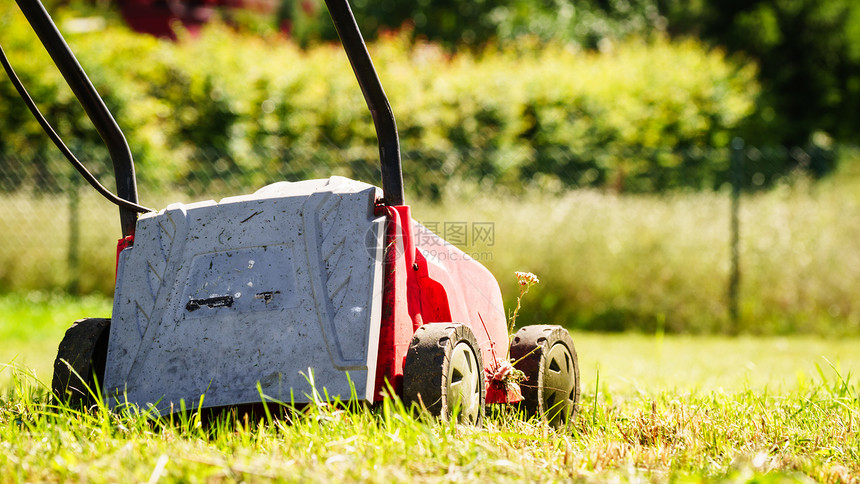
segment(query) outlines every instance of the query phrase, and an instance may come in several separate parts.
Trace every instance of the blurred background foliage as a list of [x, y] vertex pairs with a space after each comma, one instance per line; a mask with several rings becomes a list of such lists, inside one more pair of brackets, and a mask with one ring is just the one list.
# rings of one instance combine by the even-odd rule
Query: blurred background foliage
[[[668, 33], [672, 39], [692, 37], [757, 63], [763, 92], [756, 113], [744, 131], [744, 136], [756, 143], [803, 144], [814, 132], [823, 131], [841, 140], [857, 141], [860, 110], [860, 2], [852, 0], [506, 0], [459, 2], [447, 0], [427, 0], [412, 2], [363, 0], [353, 3], [361, 24], [371, 36], [387, 29], [408, 25], [416, 38], [428, 39], [450, 47], [481, 46], [489, 42], [505, 45], [522, 41], [522, 36], [533, 36], [545, 41], [558, 41], [592, 50], [608, 50], [619, 40], [630, 38], [649, 39]], [[281, 14], [287, 22], [296, 19], [305, 25], [298, 35], [302, 41], [335, 38], [324, 9], [285, 9]]]
[[[523, 37], [517, 42], [453, 51], [420, 38], [412, 27], [380, 36], [371, 46], [401, 129], [406, 178], [412, 193], [437, 198], [450, 177], [514, 188], [537, 181], [566, 187], [611, 186], [628, 191], [649, 191], [680, 187], [717, 188], [728, 178], [724, 147], [755, 110], [760, 94], [755, 63], [727, 58], [724, 52], [692, 39], [671, 41], [664, 36], [619, 38], [602, 53], [558, 40]], [[303, 48], [279, 34], [248, 35], [222, 23], [212, 24], [204, 34], [174, 43], [139, 34], [110, 22], [95, 31], [67, 32], [67, 39], [126, 133], [144, 186], [198, 191], [222, 178], [242, 176], [248, 188], [270, 181], [273, 173], [300, 180], [333, 172], [353, 176], [379, 172], [373, 126], [340, 47], [328, 42]], [[93, 160], [103, 159], [103, 147], [69, 91], [19, 14], [7, 5], [3, 20], [3, 42], [18, 72], [62, 135]], [[0, 168], [14, 173], [36, 171], [40, 190], [59, 190], [42, 176], [42, 166], [28, 162], [35, 155], [47, 161], [54, 151], [7, 81], [0, 84]], [[775, 173], [793, 168], [792, 162], [779, 162], [769, 170]]]
[[[860, 3], [849, 0], [511, 0], [456, 2], [449, 0], [354, 0], [352, 4], [393, 107], [400, 130], [407, 195], [426, 213], [422, 220], [498, 221], [499, 246], [473, 249], [503, 254], [485, 263], [498, 275], [533, 269], [546, 283], [526, 304], [541, 320], [562, 321], [582, 329], [702, 332], [725, 330], [728, 224], [729, 143], [737, 135], [747, 140], [745, 186], [759, 190], [742, 211], [744, 272], [740, 330], [755, 332], [822, 332], [839, 324], [842, 332], [860, 329], [860, 305], [854, 303], [860, 265], [853, 264], [860, 240], [848, 219], [858, 213], [856, 182], [811, 182], [827, 173], [857, 173], [857, 149], [860, 104]], [[199, 34], [178, 26], [175, 42], [131, 32], [113, 0], [51, 0], [46, 4], [123, 129], [134, 153], [143, 202], [153, 205], [246, 193], [270, 182], [342, 175], [378, 184], [378, 152], [372, 123], [322, 0], [284, 0], [267, 12], [222, 7]], [[89, 193], [56, 153], [5, 77], [0, 82], [0, 199], [21, 209], [2, 219], [8, 235], [0, 238], [0, 292], [64, 286], [72, 278], [78, 292], [111, 292], [115, 227], [102, 223], [114, 210], [68, 210], [59, 194]], [[101, 141], [12, 1], [0, 3], [0, 43], [48, 118], [93, 171], [107, 183], [113, 174]], [[75, 264], [68, 263], [55, 234], [83, 226]], [[516, 293], [516, 282], [499, 278], [508, 297]]]
[[[373, 49], [403, 135], [404, 150], [430, 172], [505, 185], [540, 178], [570, 186], [611, 186], [629, 191], [648, 191], [679, 187], [719, 187], [726, 180], [723, 148], [738, 134], [755, 146], [802, 146], [815, 155], [804, 167], [819, 175], [833, 168], [833, 144], [857, 142], [860, 108], [860, 3], [849, 0], [678, 1], [674, 0], [522, 0], [476, 1], [422, 0], [417, 2], [353, 0], [352, 7]], [[115, 2], [104, 0], [48, 0], [80, 59], [126, 131], [146, 184], [189, 183], [196, 152], [206, 151], [206, 159], [217, 158], [215, 174], [224, 175], [292, 163], [297, 178], [315, 175], [310, 167], [330, 165], [375, 167], [374, 135], [349, 70], [333, 42], [337, 37], [322, 0], [282, 0], [267, 12], [223, 7], [202, 36], [179, 32], [180, 42], [170, 43], [127, 30]], [[13, 4], [2, 5], [2, 41], [21, 74], [65, 137], [96, 158], [103, 153], [97, 138]], [[0, 157], [52, 151], [7, 81], [0, 83]], [[773, 181], [798, 167], [797, 159], [783, 157], [761, 169]], [[435, 196], [445, 182], [436, 181], [411, 187], [418, 193]], [[7, 160], [5, 169], [31, 169]], [[251, 176], [249, 186], [261, 183], [260, 176]]]

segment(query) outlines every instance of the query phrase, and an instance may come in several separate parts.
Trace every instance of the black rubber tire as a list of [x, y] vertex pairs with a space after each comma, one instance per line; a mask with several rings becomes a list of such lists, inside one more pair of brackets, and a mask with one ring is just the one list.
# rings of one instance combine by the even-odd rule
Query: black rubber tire
[[456, 413], [458, 422], [478, 426], [482, 423], [485, 399], [485, 383], [483, 363], [476, 339], [469, 326], [452, 323], [430, 323], [422, 326], [415, 332], [405, 360], [403, 384], [403, 400], [407, 409], [425, 409], [432, 415], [447, 421]]
[[572, 339], [566, 329], [556, 325], [533, 325], [524, 327], [517, 332], [513, 338], [510, 351], [511, 359], [516, 368], [524, 372], [527, 378], [520, 386], [524, 398], [521, 407], [525, 408], [528, 417], [539, 415], [555, 427], [565, 426], [577, 412], [580, 394], [580, 383], [577, 356]]
[[110, 318], [85, 318], [77, 321], [68, 329], [59, 345], [52, 380], [52, 392], [56, 399], [74, 408], [91, 408], [97, 401], [92, 394], [103, 381], [108, 345]]

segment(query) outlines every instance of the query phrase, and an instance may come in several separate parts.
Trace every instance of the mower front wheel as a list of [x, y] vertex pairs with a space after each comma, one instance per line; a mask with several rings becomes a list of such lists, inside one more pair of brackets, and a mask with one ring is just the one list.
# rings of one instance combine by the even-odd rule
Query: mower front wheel
[[88, 408], [96, 404], [97, 385], [102, 384], [105, 370], [110, 322], [108, 318], [87, 318], [76, 321], [66, 332], [59, 346], [54, 368], [52, 383], [52, 393], [58, 401], [75, 408]]
[[447, 420], [454, 417], [461, 423], [479, 426], [482, 420], [485, 398], [483, 367], [481, 356], [476, 339], [469, 327], [461, 324], [443, 323], [430, 323], [422, 326], [415, 332], [405, 360], [403, 382], [403, 400], [407, 408], [424, 408], [432, 415]]
[[526, 381], [520, 383], [523, 397], [523, 404], [529, 416], [539, 415], [555, 427], [560, 427], [566, 424], [576, 412], [580, 394], [579, 370], [577, 356], [572, 339], [566, 329], [556, 325], [533, 325], [524, 327], [515, 334], [510, 349], [511, 360], [515, 362], [515, 367], [525, 373]]

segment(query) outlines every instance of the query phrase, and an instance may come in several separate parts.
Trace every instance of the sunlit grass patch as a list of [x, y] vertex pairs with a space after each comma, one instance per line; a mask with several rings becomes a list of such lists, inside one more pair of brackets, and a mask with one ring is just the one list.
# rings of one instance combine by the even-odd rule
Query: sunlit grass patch
[[490, 410], [481, 429], [413, 417], [394, 399], [374, 408], [325, 404], [285, 412], [283, 418], [248, 418], [233, 412], [207, 422], [194, 412], [157, 418], [129, 409], [112, 413], [103, 407], [86, 412], [51, 405], [42, 389], [21, 378], [0, 403], [0, 435], [3, 451], [0, 461], [0, 481], [59, 482], [69, 480], [164, 482], [192, 481], [381, 482], [505, 482], [575, 480], [587, 482], [626, 481], [695, 481], [768, 479], [793, 481], [848, 482], [860, 471], [860, 410], [856, 382], [826, 368], [811, 386], [781, 395], [748, 390], [683, 394], [663, 393], [654, 397], [584, 392], [581, 410], [571, 428], [556, 430], [537, 420], [522, 421], [511, 408]]
[[[213, 417], [191, 412], [157, 416], [131, 407], [109, 411], [102, 405], [89, 412], [54, 406], [48, 400], [44, 376], [7, 368], [3, 373], [14, 377], [2, 393], [0, 404], [0, 482], [64, 482], [68, 480], [106, 482], [235, 482], [437, 482], [608, 481], [719, 481], [746, 482], [752, 479], [795, 482], [847, 482], [860, 471], [860, 404], [855, 374], [860, 365], [856, 355], [857, 340], [829, 340], [817, 338], [697, 337], [666, 335], [574, 333], [584, 385], [579, 413], [568, 429], [557, 430], [537, 420], [522, 420], [511, 407], [490, 408], [480, 430], [411, 415], [395, 399], [376, 407], [321, 404], [280, 412], [277, 403], [249, 418], [238, 412]], [[56, 337], [33, 330], [39, 339], [27, 340], [36, 353], [26, 357], [51, 362], [64, 325], [57, 319]], [[54, 304], [60, 320], [68, 311], [109, 309], [108, 301], [75, 304], [45, 296], [44, 305]], [[194, 408], [200, 402], [187, 402], [186, 408]]]
[[0, 347], [0, 389], [9, 383], [14, 367], [25, 368], [36, 376], [39, 381], [50, 384], [54, 359], [57, 353], [57, 349], [64, 333], [75, 320], [85, 317], [110, 317], [112, 301], [106, 297], [97, 295], [82, 297], [74, 297], [58, 292], [31, 292], [0, 295], [0, 339], [3, 343]]

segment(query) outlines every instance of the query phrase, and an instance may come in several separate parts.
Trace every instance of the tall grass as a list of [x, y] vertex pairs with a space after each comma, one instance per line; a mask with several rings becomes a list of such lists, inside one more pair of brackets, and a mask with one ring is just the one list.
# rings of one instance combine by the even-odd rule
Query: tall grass
[[505, 198], [478, 192], [441, 205], [413, 209], [414, 216], [423, 220], [492, 221], [495, 225], [495, 245], [478, 244], [470, 249], [486, 263], [501, 282], [510, 307], [517, 292], [512, 272], [526, 269], [539, 275], [542, 283], [531, 290], [524, 309], [542, 321], [549, 321], [575, 328], [608, 331], [684, 332], [697, 333], [738, 331], [753, 334], [815, 333], [820, 334], [856, 334], [860, 329], [860, 285], [860, 198], [852, 179], [837, 179], [815, 184], [801, 178], [768, 191], [744, 195], [741, 200], [740, 223], [740, 315], [737, 329], [731, 326], [728, 313], [728, 285], [730, 262], [730, 201], [729, 192], [685, 192], [660, 195], [624, 195], [588, 190]]
[[[518, 289], [512, 272], [525, 270], [537, 273], [542, 282], [531, 291], [523, 309], [537, 321], [558, 323], [571, 328], [608, 331], [633, 329], [648, 332], [705, 333], [738, 331], [751, 334], [856, 334], [860, 329], [860, 222], [860, 198], [857, 194], [857, 176], [845, 174], [817, 183], [801, 178], [767, 191], [744, 195], [741, 200], [740, 265], [741, 270], [739, 326], [733, 329], [728, 318], [729, 238], [729, 192], [677, 192], [660, 195], [633, 195], [591, 190], [549, 192], [532, 189], [520, 195], [461, 186], [440, 203], [414, 200], [413, 216], [445, 235], [446, 224], [492, 223], [494, 239], [480, 240], [470, 234], [460, 246], [490, 268], [502, 285], [508, 307], [512, 307]], [[75, 275], [83, 292], [112, 293], [115, 241], [119, 234], [116, 210], [89, 193], [82, 198], [80, 268], [70, 273], [66, 259], [68, 248], [68, 211], [63, 200], [6, 195], [0, 201], [7, 209], [0, 214], [0, 291], [15, 291], [64, 289]], [[189, 201], [188, 196], [147, 197], [148, 203], [159, 207], [176, 200]]]
[[48, 195], [38, 196], [22, 193], [0, 195], [0, 204], [3, 208], [0, 218], [0, 292], [54, 291], [68, 289], [76, 282], [81, 293], [99, 292], [103, 294], [112, 292], [116, 242], [120, 235], [117, 209], [112, 205], [88, 193], [82, 197], [77, 228], [79, 233], [77, 270], [69, 261], [71, 237], [69, 199], [64, 195]]

